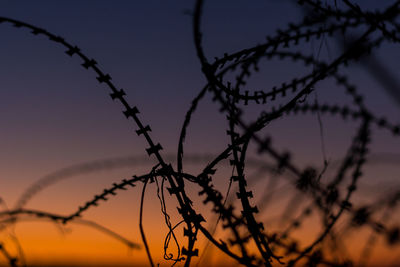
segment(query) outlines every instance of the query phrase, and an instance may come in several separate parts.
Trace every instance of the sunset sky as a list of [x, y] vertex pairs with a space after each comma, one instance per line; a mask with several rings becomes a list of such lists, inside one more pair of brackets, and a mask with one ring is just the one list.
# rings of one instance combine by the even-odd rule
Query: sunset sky
[[[26, 29], [18, 29], [7, 23], [0, 23], [0, 85], [3, 93], [0, 99], [1, 143], [0, 158], [0, 196], [3, 202], [2, 210], [12, 209], [20, 196], [31, 184], [45, 176], [67, 167], [90, 162], [117, 158], [124, 163], [112, 168], [74, 175], [47, 188], [27, 203], [26, 207], [67, 216], [104, 189], [125, 178], [149, 172], [156, 162], [147, 156], [145, 140], [136, 135], [137, 126], [122, 114], [122, 106], [109, 97], [109, 88], [97, 82], [95, 74], [82, 68], [80, 59], [66, 55], [64, 48], [42, 36], [34, 36]], [[139, 118], [152, 127], [152, 139], [163, 144], [163, 153], [170, 162], [175, 162], [180, 130], [190, 103], [206, 83], [194, 46], [191, 14], [195, 1], [180, 0], [168, 1], [70, 1], [34, 1], [0, 1], [0, 16], [22, 21], [44, 29], [79, 47], [90, 58], [94, 58], [102, 70], [110, 75], [115, 85], [126, 92], [128, 102], [140, 110]], [[81, 221], [63, 226], [41, 219], [25, 217], [13, 228], [2, 231], [0, 242], [13, 254], [17, 254], [17, 246], [13, 236], [17, 237], [22, 248], [28, 265], [72, 265], [97, 266], [101, 264], [113, 266], [136, 266], [148, 264], [138, 226], [140, 197], [142, 184], [124, 191], [84, 213]], [[284, 29], [289, 22], [299, 22], [305, 11], [291, 1], [268, 0], [258, 1], [210, 1], [205, 1], [202, 27], [204, 34], [204, 49], [208, 60], [264, 42], [266, 36], [275, 33], [277, 28]], [[197, 175], [210, 160], [228, 145], [229, 139], [226, 134], [228, 127], [224, 115], [218, 112], [220, 107], [209, 95], [201, 103], [188, 130], [185, 146], [186, 164], [185, 171]], [[272, 123], [266, 132], [274, 137], [274, 143], [279, 151], [293, 150], [294, 160], [301, 166], [322, 166], [322, 156], [318, 122], [315, 116], [295, 116]], [[344, 70], [365, 97], [365, 103], [377, 116], [383, 116], [395, 124], [400, 122], [400, 107], [361, 63]], [[154, 258], [163, 266], [171, 265], [162, 259], [162, 245], [167, 231], [154, 184], [148, 188], [145, 200], [145, 228]], [[358, 124], [328, 116], [324, 118], [326, 157], [333, 162], [344, 156]], [[297, 63], [275, 61], [263, 64], [260, 74], [251, 81], [249, 87], [268, 91], [271, 87], [311, 70]], [[370, 164], [362, 189], [370, 197], [377, 197], [393, 187], [399, 188], [398, 162], [393, 165]], [[400, 153], [400, 140], [388, 132], [374, 127], [373, 155]], [[398, 71], [399, 47], [385, 43], [376, 57], [388, 75], [392, 75], [400, 85]], [[317, 92], [321, 103], [350, 103], [348, 97], [332, 82]], [[121, 242], [88, 225], [86, 221], [95, 222], [142, 246], [142, 250], [130, 249]], [[231, 169], [226, 164], [219, 168], [217, 184], [223, 193], [227, 190]], [[323, 46], [320, 58], [329, 60], [340, 51], [340, 46], [332, 40], [329, 46]], [[393, 1], [368, 1], [359, 1], [363, 8], [374, 10], [386, 6]], [[312, 41], [298, 47], [307, 55], [315, 54], [320, 41]], [[202, 205], [194, 186], [190, 191], [198, 202], [198, 209], [208, 215], [211, 222], [210, 207]], [[171, 216], [174, 223], [179, 223], [174, 200], [169, 200]], [[248, 108], [246, 116], [251, 121], [257, 117], [261, 108]], [[278, 212], [283, 205], [272, 201], [271, 213]], [[308, 241], [312, 227], [308, 226], [301, 235]], [[256, 146], [252, 146], [249, 155], [255, 157]], [[254, 171], [259, 165], [249, 163], [249, 168]], [[6, 264], [5, 258], [0, 254], [0, 264]], [[266, 183], [255, 189], [261, 193]], [[390, 255], [386, 249], [378, 255]], [[199, 239], [200, 251], [205, 240]], [[219, 257], [212, 254], [207, 260]], [[360, 201], [369, 197], [360, 195]]]

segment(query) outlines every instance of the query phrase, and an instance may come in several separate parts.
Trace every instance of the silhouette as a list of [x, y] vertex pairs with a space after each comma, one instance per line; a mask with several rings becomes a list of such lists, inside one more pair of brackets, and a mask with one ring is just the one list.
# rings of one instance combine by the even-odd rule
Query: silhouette
[[[2, 228], [10, 227], [26, 216], [67, 224], [72, 222], [83, 223], [112, 235], [131, 247], [139, 249], [139, 245], [95, 223], [80, 219], [88, 209], [100, 205], [121, 191], [141, 186], [139, 225], [142, 240], [151, 267], [156, 265], [143, 227], [144, 199], [146, 187], [155, 186], [162, 213], [169, 231], [165, 237], [164, 260], [172, 265], [207, 265], [206, 260], [214, 250], [241, 265], [248, 266], [340, 266], [365, 265], [378, 237], [385, 238], [389, 250], [400, 244], [399, 224], [386, 223], [394, 212], [400, 198], [400, 188], [394, 188], [391, 193], [367, 206], [360, 204], [353, 198], [369, 162], [371, 145], [375, 131], [388, 131], [396, 137], [400, 135], [399, 126], [372, 112], [364, 102], [364, 97], [351, 81], [352, 77], [341, 73], [346, 66], [361, 62], [368, 56], [376, 61], [376, 52], [385, 41], [396, 44], [400, 41], [400, 25], [395, 20], [400, 12], [400, 1], [396, 1], [381, 12], [364, 12], [362, 8], [346, 0], [342, 9], [320, 1], [306, 0], [298, 1], [308, 9], [302, 22], [289, 25], [266, 38], [266, 42], [209, 60], [203, 47], [201, 26], [203, 1], [197, 0], [193, 12], [184, 13], [193, 17], [193, 35], [197, 56], [207, 83], [192, 102], [181, 129], [175, 169], [170, 158], [162, 154], [162, 145], [152, 138], [150, 126], [142, 121], [138, 107], [129, 105], [124, 89], [118, 89], [111, 76], [98, 67], [97, 61], [86, 56], [80, 48], [49, 32], [27, 23], [0, 16], [0, 22], [10, 24], [18, 28], [29, 28], [34, 35], [43, 36], [65, 48], [67, 56], [80, 58], [82, 67], [96, 73], [97, 82], [109, 87], [111, 99], [120, 103], [125, 117], [135, 124], [137, 138], [144, 138], [147, 143], [143, 150], [157, 162], [146, 174], [115, 182], [77, 208], [75, 212], [68, 215], [55, 214], [44, 211], [23, 208], [29, 199], [48, 185], [78, 173], [86, 173], [100, 169], [122, 167], [129, 163], [122, 159], [72, 167], [45, 177], [28, 189], [13, 209], [0, 212]], [[346, 153], [338, 163], [324, 159], [324, 166], [303, 166], [293, 159], [292, 150], [282, 152], [277, 143], [265, 130], [274, 122], [296, 114], [301, 126], [301, 114], [337, 116], [344, 120], [351, 119], [357, 127]], [[210, 156], [200, 173], [183, 172], [184, 148], [186, 133], [198, 104], [206, 95], [210, 95], [227, 121], [227, 138], [229, 145], [217, 155]], [[261, 71], [261, 60], [285, 60], [313, 66], [309, 73], [285, 81], [267, 90], [250, 90], [246, 85], [253, 74]], [[314, 39], [352, 37], [349, 29], [358, 29], [361, 34], [345, 46], [340, 54], [327, 61], [306, 54], [297, 47]], [[344, 91], [353, 104], [329, 103], [322, 104], [311, 99], [321, 82], [328, 79], [335, 80], [337, 88]], [[371, 235], [365, 243], [359, 260], [348, 256], [342, 241], [344, 234], [366, 227], [371, 230]], [[280, 206], [281, 216], [277, 219], [282, 227], [278, 229], [263, 216], [270, 205], [280, 201], [279, 197], [290, 197], [287, 206]], [[224, 163], [228, 163], [232, 170], [226, 194], [217, 189], [215, 178], [217, 170]], [[304, 241], [296, 235], [311, 218], [319, 218], [318, 225], [322, 230], [310, 240]], [[180, 223], [173, 225], [166, 208], [164, 191], [176, 200]], [[195, 187], [203, 202], [213, 215], [206, 217], [194, 204], [188, 187]], [[19, 255], [10, 255], [5, 244], [0, 244], [0, 250], [11, 266], [26, 265]], [[245, 116], [246, 109], [253, 105], [262, 106], [262, 110], [256, 119], [252, 120]], [[261, 181], [268, 181], [265, 192], [258, 196], [251, 188]], [[249, 157], [249, 146], [254, 143], [257, 148], [258, 158]], [[382, 80], [383, 75], [372, 66], [367, 66], [376, 79]], [[205, 247], [198, 247], [200, 235], [208, 240]], [[249, 174], [252, 167], [257, 170], [254, 176]], [[387, 80], [386, 88], [395, 83]], [[224, 232], [220, 239], [216, 232]], [[286, 189], [285, 194], [280, 193], [282, 188]]]

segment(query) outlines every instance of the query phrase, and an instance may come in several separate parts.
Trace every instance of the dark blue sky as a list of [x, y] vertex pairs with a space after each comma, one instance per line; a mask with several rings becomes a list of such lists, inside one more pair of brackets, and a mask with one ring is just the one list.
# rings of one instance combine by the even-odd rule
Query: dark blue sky
[[[96, 59], [103, 70], [111, 75], [115, 84], [127, 92], [129, 102], [139, 107], [143, 121], [152, 124], [154, 138], [161, 141], [167, 151], [175, 152], [181, 124], [191, 101], [206, 83], [194, 50], [190, 12], [194, 2], [178, 1], [50, 1], [4, 1], [0, 3], [1, 16], [22, 20], [62, 36], [71, 43], [79, 46], [88, 56]], [[133, 135], [134, 125], [127, 122], [121, 113], [121, 107], [108, 98], [108, 89], [97, 83], [93, 74], [80, 67], [80, 61], [75, 58], [70, 58], [63, 53], [65, 49], [41, 37], [32, 36], [27, 30], [18, 30], [8, 25], [0, 25], [2, 39], [0, 52], [1, 66], [0, 78], [4, 96], [0, 103], [6, 149], [13, 155], [15, 145], [43, 154], [54, 154], [53, 160], [78, 160], [73, 150], [80, 149], [79, 158], [132, 152], [132, 147], [143, 153], [144, 142]], [[203, 15], [204, 48], [209, 59], [263, 42], [268, 34], [274, 33], [277, 28], [284, 29], [288, 22], [298, 22], [303, 14], [297, 5], [289, 1], [235, 1], [206, 1]], [[201, 106], [189, 132], [188, 145], [207, 151], [212, 148], [218, 151], [226, 146], [224, 116], [216, 114], [219, 105], [211, 104], [209, 97]], [[366, 102], [381, 115], [388, 116], [395, 121], [399, 120], [398, 109], [395, 104], [363, 68], [350, 68], [352, 78], [366, 97]], [[265, 90], [309, 69], [290, 63], [274, 62], [265, 65], [263, 75], [256, 77], [251, 85]], [[394, 72], [398, 57], [398, 51], [388, 45], [382, 48], [379, 55], [387, 67]], [[343, 95], [338, 89], [326, 89], [326, 100], [338, 99], [341, 103]], [[314, 53], [319, 42], [315, 41], [298, 47], [306, 54]], [[376, 8], [376, 1], [362, 1], [363, 8]], [[331, 40], [328, 47], [333, 55], [336, 50], [337, 44]], [[321, 58], [329, 58], [328, 48], [322, 47]], [[61, 144], [68, 145], [62, 154], [57, 153]], [[207, 136], [210, 140], [207, 146], [202, 141]], [[378, 1], [383, 6], [391, 1]], [[324, 100], [324, 92], [319, 95]], [[205, 124], [209, 131], [204, 132]]]

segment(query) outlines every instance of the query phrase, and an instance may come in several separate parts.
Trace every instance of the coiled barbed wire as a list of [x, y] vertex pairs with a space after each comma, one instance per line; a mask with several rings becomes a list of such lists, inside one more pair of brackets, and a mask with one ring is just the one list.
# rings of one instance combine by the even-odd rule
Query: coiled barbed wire
[[[144, 138], [149, 146], [144, 150], [158, 162], [149, 173], [114, 183], [68, 215], [61, 215], [23, 207], [30, 198], [48, 185], [77, 173], [90, 172], [99, 168], [111, 168], [124, 166], [123, 160], [119, 159], [115, 162], [100, 162], [63, 170], [45, 177], [31, 187], [22, 195], [14, 209], [0, 212], [1, 223], [4, 228], [17, 223], [20, 217], [33, 216], [67, 224], [84, 215], [85, 211], [132, 187], [143, 184], [140, 204], [139, 227], [150, 265], [155, 265], [143, 227], [143, 204], [146, 186], [156, 185], [162, 213], [169, 231], [164, 244], [164, 259], [175, 264], [191, 265], [202, 252], [197, 241], [200, 234], [217, 249], [236, 262], [245, 266], [306, 265], [347, 266], [358, 263], [352, 258], [337, 257], [343, 252], [342, 239], [338, 232], [338, 221], [348, 220], [348, 225], [340, 231], [350, 231], [354, 228], [367, 227], [373, 231], [365, 246], [363, 256], [372, 250], [377, 236], [383, 236], [387, 241], [389, 249], [400, 243], [399, 224], [389, 225], [387, 212], [378, 219], [381, 206], [393, 212], [399, 201], [399, 188], [384, 199], [379, 199], [367, 206], [360, 206], [353, 199], [366, 168], [374, 135], [373, 125], [391, 132], [397, 138], [400, 133], [400, 127], [380, 115], [374, 114], [364, 102], [364, 97], [351, 81], [351, 76], [343, 74], [346, 67], [377, 51], [386, 42], [395, 44], [399, 42], [400, 26], [396, 21], [400, 8], [400, 1], [396, 1], [381, 12], [366, 12], [360, 7], [347, 0], [343, 0], [346, 8], [340, 9], [319, 1], [303, 0], [298, 3], [312, 9], [300, 23], [290, 23], [285, 29], [278, 29], [275, 35], [266, 37], [266, 43], [257, 45], [215, 58], [214, 62], [209, 61], [202, 44], [201, 22], [203, 13], [203, 0], [197, 0], [193, 13], [193, 31], [196, 50], [207, 83], [193, 101], [185, 117], [179, 139], [176, 168], [161, 154], [162, 146], [150, 137], [151, 127], [140, 120], [138, 107], [130, 105], [125, 98], [126, 92], [122, 89], [117, 89], [110, 76], [99, 67], [97, 61], [86, 56], [80, 48], [41, 28], [10, 18], [0, 17], [0, 22], [31, 30], [32, 34], [46, 37], [51, 41], [66, 48], [66, 55], [80, 57], [84, 68], [96, 73], [98, 82], [107, 86], [111, 91], [110, 97], [124, 106], [123, 113], [127, 119], [132, 119], [137, 127], [136, 135]], [[297, 113], [312, 113], [338, 115], [344, 120], [349, 117], [360, 122], [345, 156], [336, 165], [335, 175], [325, 171], [330, 165], [325, 159], [325, 168], [320, 172], [316, 166], [302, 166], [293, 159], [291, 151], [281, 152], [270, 134], [264, 135], [271, 123]], [[183, 172], [184, 142], [192, 117], [200, 102], [206, 95], [210, 95], [227, 119], [227, 133], [229, 145], [218, 155], [211, 158], [201, 172], [196, 174]], [[311, 201], [305, 207], [293, 206], [283, 210], [282, 220], [289, 223], [281, 230], [275, 230], [256, 213], [263, 214], [266, 208], [264, 203], [274, 201], [273, 191], [277, 190], [273, 182], [269, 184], [271, 190], [257, 197], [249, 185], [265, 179], [273, 181], [283, 176], [291, 187], [292, 203], [300, 202], [298, 196], [307, 198]], [[312, 71], [300, 77], [294, 77], [268, 90], [251, 90], [245, 86], [253, 73], [261, 71], [260, 62], [274, 58], [313, 65]], [[323, 37], [350, 36], [349, 30], [362, 30], [361, 34], [345, 47], [343, 52], [328, 62], [307, 55], [297, 46]], [[321, 104], [309, 101], [310, 94], [316, 91], [321, 82], [332, 78], [350, 99], [352, 104], [332, 103]], [[205, 225], [206, 219], [201, 210], [195, 209], [188, 187], [195, 187], [204, 204], [209, 204], [217, 226], [221, 222], [221, 230], [228, 235], [217, 240], [217, 228], [211, 229]], [[305, 243], [294, 234], [313, 215], [321, 217], [321, 232], [310, 242]], [[229, 189], [225, 196], [215, 184], [216, 169], [224, 162], [228, 162], [232, 169], [232, 174], [228, 177]], [[249, 179], [249, 144], [255, 144], [262, 167], [255, 179]], [[166, 184], [169, 195], [176, 199], [178, 212], [181, 217], [178, 224], [172, 225], [166, 206], [164, 191]], [[261, 105], [262, 111], [255, 120], [250, 120], [245, 114], [247, 107], [253, 104]], [[2, 244], [0, 250], [11, 266], [17, 266], [18, 259], [10, 255]], [[178, 250], [175, 255], [168, 251], [171, 237]], [[181, 223], [185, 224], [182, 235], [175, 232]], [[233, 200], [229, 192], [234, 190], [237, 199]], [[360, 264], [366, 264], [368, 258], [364, 256]], [[264, 161], [266, 156], [272, 159], [272, 163]]]

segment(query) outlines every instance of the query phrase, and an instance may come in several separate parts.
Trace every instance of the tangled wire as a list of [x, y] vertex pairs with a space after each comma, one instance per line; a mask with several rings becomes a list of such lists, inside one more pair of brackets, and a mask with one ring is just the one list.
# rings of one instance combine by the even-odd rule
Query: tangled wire
[[[30, 30], [32, 34], [44, 37], [67, 49], [65, 53], [71, 57], [80, 57], [84, 68], [96, 74], [98, 82], [111, 90], [111, 99], [120, 103], [124, 109], [123, 114], [135, 124], [137, 137], [145, 139], [148, 145], [145, 151], [158, 162], [148, 173], [114, 183], [81, 206], [73, 214], [63, 215], [23, 208], [29, 199], [50, 184], [78, 173], [92, 172], [102, 168], [115, 168], [129, 165], [133, 159], [114, 159], [74, 166], [49, 175], [38, 181], [23, 194], [14, 208], [0, 212], [2, 230], [16, 224], [24, 216], [33, 216], [67, 224], [74, 221], [90, 224], [114, 236], [133, 248], [141, 246], [97, 224], [79, 218], [88, 210], [117, 195], [119, 191], [142, 185], [139, 228], [150, 266], [155, 266], [143, 226], [143, 202], [147, 186], [155, 186], [162, 213], [169, 231], [164, 244], [164, 259], [173, 265], [180, 264], [187, 266], [204, 263], [204, 257], [212, 248], [239, 264], [247, 266], [349, 266], [368, 264], [368, 258], [378, 239], [383, 237], [389, 250], [400, 243], [399, 225], [388, 220], [395, 213], [400, 197], [400, 188], [395, 188], [383, 198], [376, 198], [367, 205], [359, 205], [354, 195], [369, 163], [374, 155], [369, 151], [374, 130], [388, 131], [396, 137], [400, 136], [400, 127], [373, 113], [364, 102], [364, 98], [345, 73], [346, 67], [374, 54], [385, 43], [397, 44], [400, 40], [400, 24], [396, 21], [400, 12], [400, 0], [380, 11], [368, 12], [347, 0], [343, 0], [343, 8], [316, 0], [302, 0], [298, 3], [308, 12], [300, 23], [292, 23], [266, 38], [264, 43], [216, 58], [210, 63], [203, 48], [201, 24], [203, 1], [197, 0], [192, 14], [194, 42], [198, 58], [207, 83], [193, 100], [187, 113], [181, 130], [175, 168], [169, 158], [162, 154], [162, 145], [150, 137], [151, 127], [140, 119], [138, 107], [130, 105], [125, 97], [126, 93], [113, 83], [110, 75], [102, 71], [95, 60], [83, 53], [80, 48], [41, 28], [6, 17], [0, 17], [0, 23]], [[270, 126], [277, 121], [298, 114], [312, 114], [318, 117], [323, 135], [321, 116], [327, 114], [346, 120], [351, 118], [358, 126], [344, 157], [336, 162], [331, 162], [324, 154], [323, 167], [302, 166], [293, 159], [291, 151], [281, 152], [268, 132]], [[184, 154], [184, 143], [188, 127], [200, 101], [210, 95], [219, 108], [219, 112], [226, 115], [228, 146], [215, 157], [206, 156], [208, 163], [199, 174], [184, 172], [184, 159], [191, 157]], [[274, 59], [298, 62], [311, 67], [307, 74], [293, 78], [267, 90], [249, 90], [247, 83], [252, 76], [261, 71], [261, 63]], [[299, 48], [312, 40], [318, 40], [322, 43], [340, 38], [347, 40], [340, 54], [326, 62], [313, 55], [309, 56]], [[351, 104], [329, 103], [320, 104], [315, 96], [318, 90], [324, 89], [320, 82], [331, 79], [351, 100]], [[364, 244], [359, 261], [345, 252], [344, 242], [346, 234], [361, 228], [368, 228], [371, 234]], [[267, 204], [281, 202], [277, 193], [282, 187], [289, 192], [289, 205], [283, 211], [278, 228], [269, 217], [265, 218]], [[225, 180], [229, 191], [224, 193], [215, 185], [216, 169], [227, 162], [233, 173]], [[204, 204], [211, 209], [209, 219], [196, 208], [187, 188], [195, 188]], [[306, 241], [297, 234], [310, 221], [321, 229], [312, 239]], [[11, 255], [3, 243], [0, 250], [11, 266], [25, 265], [20, 257]], [[180, 218], [172, 218], [167, 210], [166, 197], [175, 198]], [[255, 120], [245, 112], [256, 104], [262, 111]], [[249, 188], [266, 180], [266, 191], [260, 192]], [[249, 156], [249, 145], [256, 145], [257, 156]], [[206, 247], [198, 247], [200, 237], [207, 239]], [[248, 171], [255, 166], [258, 171], [254, 178]], [[392, 97], [398, 102], [400, 93], [394, 91]], [[176, 249], [171, 253], [171, 243]], [[354, 36], [355, 31], [363, 33]]]

